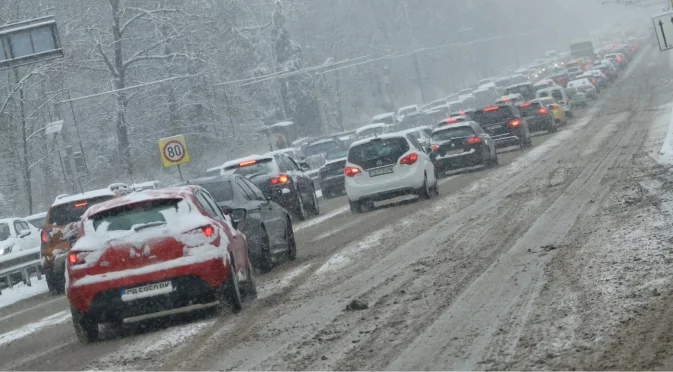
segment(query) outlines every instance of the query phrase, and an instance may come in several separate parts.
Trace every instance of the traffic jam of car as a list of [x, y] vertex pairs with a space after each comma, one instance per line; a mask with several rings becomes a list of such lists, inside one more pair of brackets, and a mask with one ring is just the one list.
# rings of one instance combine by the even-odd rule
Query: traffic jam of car
[[208, 307], [241, 310], [243, 299], [257, 297], [255, 275], [269, 272], [282, 261], [296, 259], [298, 249], [294, 235], [298, 224], [321, 216], [321, 203], [343, 201], [354, 215], [376, 210], [376, 203], [400, 197], [432, 198], [440, 194], [440, 180], [456, 174], [498, 167], [500, 153], [525, 150], [535, 146], [537, 135], [554, 135], [602, 95], [615, 82], [640, 48], [635, 38], [594, 49], [590, 42], [571, 46], [571, 53], [547, 52], [547, 57], [505, 74], [480, 80], [472, 86], [426, 104], [407, 104], [397, 110], [373, 116], [371, 121], [352, 130], [299, 140], [264, 154], [250, 154], [226, 161], [195, 178], [165, 187], [155, 181], [130, 185], [114, 184], [102, 189], [58, 197], [47, 212], [27, 217], [0, 220], [0, 254], [5, 255], [40, 245], [41, 266], [51, 292], [65, 293], [70, 303], [75, 334], [83, 344], [99, 340], [99, 323], [117, 324], [163, 314], [167, 310], [187, 312]]

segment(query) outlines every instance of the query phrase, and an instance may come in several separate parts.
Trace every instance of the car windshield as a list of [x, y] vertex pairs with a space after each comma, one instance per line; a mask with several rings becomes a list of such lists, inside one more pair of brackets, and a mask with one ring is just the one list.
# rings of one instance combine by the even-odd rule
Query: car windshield
[[233, 192], [232, 187], [230, 181], [221, 181], [217, 182], [211, 182], [199, 185], [208, 191], [217, 203], [233, 200]]
[[104, 196], [86, 200], [82, 200], [58, 205], [52, 207], [48, 215], [48, 224], [59, 226], [64, 226], [74, 222], [78, 221], [87, 209], [89, 207], [96, 204], [112, 199], [114, 196]]
[[457, 138], [464, 138], [471, 137], [475, 136], [474, 130], [469, 126], [464, 125], [462, 126], [449, 126], [445, 129], [439, 130], [435, 130], [432, 134], [432, 138], [431, 136], [433, 142], [442, 142]]
[[0, 223], [0, 241], [4, 241], [10, 238], [11, 237], [10, 226], [6, 223]]
[[505, 122], [510, 119], [514, 116], [512, 109], [508, 106], [497, 106], [495, 107], [476, 111], [473, 116], [473, 120], [480, 124], [482, 128], [488, 125], [501, 123]]
[[406, 108], [400, 109], [399, 114], [400, 115], [405, 115], [409, 113], [417, 112], [417, 111], [416, 107], [408, 107], [410, 108]]
[[138, 203], [110, 209], [96, 214], [90, 217], [96, 232], [139, 230], [147, 227], [165, 224], [170, 219], [175, 218], [178, 208], [178, 203], [183, 199], [161, 199]]
[[363, 139], [373, 137], [377, 135], [380, 135], [385, 133], [385, 129], [382, 127], [378, 127], [374, 128], [369, 128], [361, 131], [356, 134], [356, 139]]
[[266, 174], [271, 173], [276, 171], [273, 161], [270, 157], [265, 159], [259, 159], [255, 161], [244, 161], [239, 164], [234, 165], [226, 167], [223, 172], [225, 175], [238, 174], [243, 176], [247, 176], [255, 174]]
[[322, 154], [324, 154], [329, 151], [338, 147], [337, 141], [332, 140], [330, 141], [323, 141], [307, 145], [304, 150], [303, 155], [307, 157]]
[[378, 139], [374, 139], [362, 144], [352, 147], [348, 153], [348, 162], [358, 165], [370, 160], [374, 160], [382, 158], [395, 159], [400, 157], [410, 149], [406, 139], [393, 137], [394, 138]]
[[529, 85], [517, 85], [519, 86], [514, 86], [506, 88], [506, 94], [509, 95], [516, 94], [520, 94], [523, 96], [525, 96], [529, 94], [533, 88]]
[[348, 154], [348, 148], [342, 148], [338, 149], [332, 150], [326, 153], [325, 159], [328, 160], [333, 160], [337, 159], [346, 158]]

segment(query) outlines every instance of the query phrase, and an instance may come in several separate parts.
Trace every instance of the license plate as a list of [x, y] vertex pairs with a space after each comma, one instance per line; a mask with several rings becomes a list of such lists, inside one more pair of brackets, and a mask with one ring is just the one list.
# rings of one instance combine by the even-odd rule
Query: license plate
[[456, 149], [452, 149], [446, 152], [447, 155], [453, 155], [462, 153], [464, 151], [463, 148], [458, 148]]
[[129, 301], [165, 294], [169, 293], [173, 291], [173, 287], [171, 281], [164, 281], [166, 282], [154, 283], [132, 288], [124, 289], [121, 290], [121, 297], [122, 301]]
[[388, 166], [390, 167], [386, 167], [374, 169], [369, 171], [370, 178], [371, 177], [378, 176], [390, 173], [394, 173], [393, 172], [394, 167], [392, 166]]
[[495, 130], [503, 128], [501, 124], [496, 124], [494, 125], [490, 125], [486, 126], [487, 130]]

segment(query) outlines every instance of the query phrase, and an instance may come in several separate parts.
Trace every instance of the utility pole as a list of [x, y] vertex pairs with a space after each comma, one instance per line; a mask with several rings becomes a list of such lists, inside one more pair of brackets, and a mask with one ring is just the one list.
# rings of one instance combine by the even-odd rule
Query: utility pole
[[417, 77], [417, 80], [419, 87], [421, 95], [421, 100], [424, 105], [426, 103], [424, 90], [423, 85], [424, 82], [421, 76], [419, 65], [418, 56], [418, 52], [414, 52], [414, 59], [415, 69]]

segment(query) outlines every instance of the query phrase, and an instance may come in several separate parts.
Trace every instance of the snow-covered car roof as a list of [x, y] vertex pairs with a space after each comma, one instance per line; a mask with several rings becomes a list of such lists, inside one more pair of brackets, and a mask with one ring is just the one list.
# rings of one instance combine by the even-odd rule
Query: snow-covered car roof
[[43, 218], [47, 216], [47, 212], [42, 212], [34, 214], [24, 217], [24, 219], [29, 220], [40, 218]]
[[140, 188], [144, 187], [153, 186], [160, 184], [160, 182], [156, 180], [152, 180], [154, 181], [149, 181], [137, 183], [131, 184], [132, 188]]
[[405, 110], [417, 108], [416, 109], [418, 108], [418, 105], [409, 105], [407, 106], [402, 107], [397, 110], [399, 112]]
[[6, 218], [0, 219], [0, 223], [5, 223], [9, 224], [14, 222], [16, 220], [23, 220], [23, 218], [17, 217], [8, 217], [10, 218]]
[[221, 166], [212, 168], [212, 170], [221, 169], [222, 169], [235, 165], [239, 164], [242, 162], [250, 160], [257, 160], [263, 158], [268, 158], [271, 156], [265, 156], [257, 154], [253, 154], [245, 157], [240, 158], [231, 160], [226, 162]]
[[389, 113], [385, 113], [374, 116], [372, 119], [373, 122], [377, 122], [378, 120], [393, 116], [396, 114], [393, 112], [387, 112]]
[[272, 156], [276, 154], [282, 154], [287, 153], [296, 152], [300, 151], [296, 148], [294, 147], [288, 147], [288, 148], [277, 150], [272, 151], [265, 153], [265, 155]]
[[365, 125], [361, 127], [356, 130], [356, 134], [359, 134], [366, 130], [382, 128], [387, 128], [387, 125], [383, 123], [372, 123], [374, 124]]
[[554, 84], [553, 80], [549, 79], [544, 79], [540, 80], [535, 83], [534, 82], [534, 86], [537, 86], [549, 84]]
[[432, 134], [449, 129], [451, 129], [459, 127], [470, 127], [470, 125], [471, 121], [467, 121], [465, 122], [461, 122], [448, 125], [446, 125], [440, 126], [434, 129], [433, 128]]
[[351, 144], [350, 148], [363, 144], [368, 143], [373, 140], [377, 140], [393, 138], [402, 138], [408, 141], [405, 135], [398, 132], [394, 132], [396, 133], [389, 133], [380, 135], [376, 137], [372, 137], [355, 141]]
[[73, 195], [62, 196], [62, 197], [56, 199], [52, 205], [52, 207], [82, 200], [86, 200], [100, 197], [109, 196], [115, 197], [117, 194], [108, 188], [93, 190]]
[[279, 127], [288, 127], [294, 125], [295, 123], [291, 121], [282, 121], [284, 122], [279, 122], [268, 126], [268, 128]]
[[132, 193], [91, 206], [85, 213], [83, 218], [97, 214], [97, 213], [122, 206], [158, 199], [171, 199], [169, 198], [183, 199], [197, 190], [199, 186], [191, 185], [187, 185], [185, 186], [174, 187], [155, 190], [148, 190], [141, 193]]

